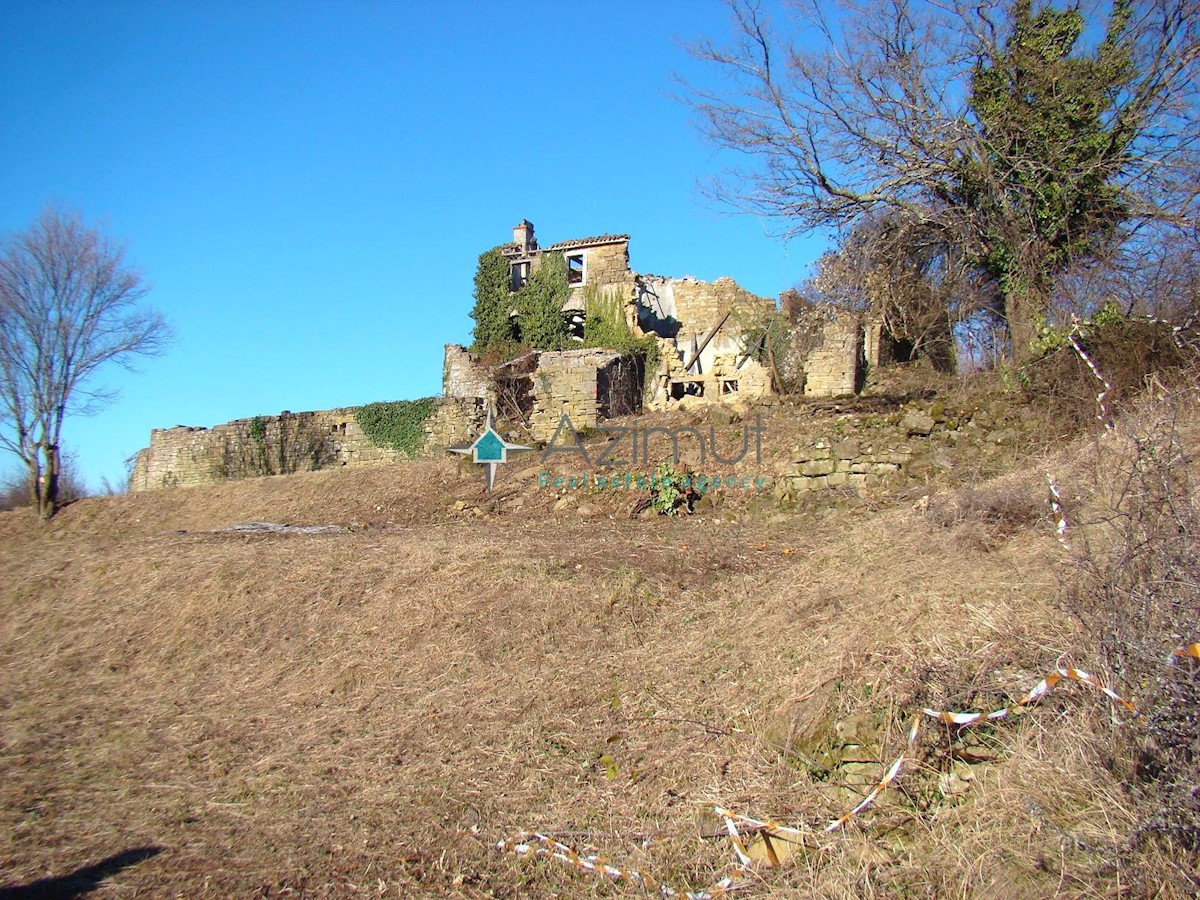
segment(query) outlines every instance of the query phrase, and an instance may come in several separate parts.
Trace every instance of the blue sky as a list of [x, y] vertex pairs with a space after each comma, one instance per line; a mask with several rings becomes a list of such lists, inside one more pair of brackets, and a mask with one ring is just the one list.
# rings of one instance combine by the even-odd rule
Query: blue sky
[[142, 362], [136, 375], [113, 370], [103, 382], [121, 389], [118, 401], [96, 417], [68, 421], [65, 438], [88, 482], [122, 479], [124, 459], [148, 443], [150, 428], [184, 424], [209, 426], [240, 417], [438, 394], [443, 343], [469, 342], [472, 278], [478, 253], [511, 238], [512, 225], [530, 218], [542, 243], [607, 232], [630, 233], [632, 267], [644, 273], [734, 278], [756, 293], [773, 296], [801, 280], [825, 243], [816, 239], [784, 244], [754, 217], [729, 215], [702, 198], [696, 184], [717, 173], [722, 161], [692, 126], [690, 110], [673, 98], [673, 75], [696, 72], [679, 41], [731, 33], [727, 11], [718, 0], [570, 2], [301, 2], [67, 3], [0, 0], [0, 231], [24, 229], [50, 201], [74, 209], [127, 245], [127, 255], [153, 286], [148, 300], [172, 321], [178, 340], [165, 356]]

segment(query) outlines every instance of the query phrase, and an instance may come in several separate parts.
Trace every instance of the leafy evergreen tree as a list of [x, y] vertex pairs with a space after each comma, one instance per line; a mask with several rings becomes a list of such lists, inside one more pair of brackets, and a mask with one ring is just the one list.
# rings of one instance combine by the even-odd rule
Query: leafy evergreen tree
[[474, 319], [472, 352], [478, 354], [489, 348], [512, 341], [510, 314], [513, 304], [509, 291], [511, 275], [509, 262], [496, 247], [480, 255], [474, 282], [475, 288], [474, 292], [475, 304], [470, 316]]
[[522, 343], [540, 350], [561, 350], [567, 343], [569, 335], [563, 307], [569, 295], [566, 260], [561, 253], [548, 252], [543, 254], [525, 286], [516, 295], [516, 305]]
[[979, 248], [977, 260], [996, 279], [1005, 302], [1015, 351], [1024, 351], [1034, 339], [1039, 319], [1047, 314], [1055, 275], [1073, 259], [1089, 257], [1130, 213], [1120, 180], [1138, 124], [1121, 115], [1117, 102], [1136, 76], [1131, 47], [1123, 35], [1129, 22], [1130, 4], [1118, 1], [1110, 16], [1105, 39], [1091, 55], [1072, 55], [1086, 23], [1078, 9], [1032, 8], [1031, 0], [1018, 0], [1013, 9], [1010, 34], [996, 57], [978, 64], [972, 79], [971, 105], [982, 139], [977, 153], [961, 158], [952, 200], [970, 213]]

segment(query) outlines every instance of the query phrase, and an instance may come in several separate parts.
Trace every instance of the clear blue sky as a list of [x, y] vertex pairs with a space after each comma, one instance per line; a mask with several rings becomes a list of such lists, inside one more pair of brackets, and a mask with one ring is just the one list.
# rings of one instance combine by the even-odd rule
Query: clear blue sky
[[90, 484], [123, 478], [123, 459], [148, 443], [150, 428], [184, 424], [209, 426], [236, 418], [438, 394], [443, 343], [469, 342], [472, 278], [478, 253], [511, 238], [511, 226], [529, 217], [542, 243], [606, 232], [631, 233], [631, 266], [644, 273], [734, 278], [755, 292], [772, 297], [801, 280], [824, 244], [819, 240], [782, 243], [753, 217], [728, 215], [700, 197], [696, 184], [718, 172], [721, 161], [692, 126], [690, 110], [672, 98], [674, 74], [696, 69], [678, 41], [731, 33], [727, 11], [718, 0], [567, 2], [211, 2], [163, 3], [0, 0], [0, 231], [26, 228], [49, 201], [76, 210], [120, 240], [153, 287], [149, 300], [172, 321], [178, 340], [164, 357], [145, 361], [134, 376], [111, 370], [105, 383], [120, 388], [119, 400], [95, 418], [69, 420], [64, 438]]

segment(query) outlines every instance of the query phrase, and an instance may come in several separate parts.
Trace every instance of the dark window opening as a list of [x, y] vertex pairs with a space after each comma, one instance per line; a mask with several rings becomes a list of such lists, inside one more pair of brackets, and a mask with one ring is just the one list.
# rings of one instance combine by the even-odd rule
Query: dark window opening
[[669, 392], [671, 399], [676, 400], [682, 399], [686, 396], [704, 396], [704, 386], [702, 382], [694, 381], [675, 381], [670, 384], [669, 388]]
[[530, 261], [513, 263], [511, 267], [511, 291], [517, 291], [524, 287], [528, 281], [530, 270]]
[[572, 340], [583, 341], [585, 337], [585, 330], [586, 318], [584, 313], [575, 311], [566, 314], [566, 323], [568, 334]]
[[739, 385], [737, 380], [723, 380], [721, 384], [721, 393], [726, 394], [737, 393], [739, 390]]
[[583, 285], [585, 276], [585, 259], [584, 254], [573, 254], [566, 257], [568, 269], [568, 283], [574, 285]]

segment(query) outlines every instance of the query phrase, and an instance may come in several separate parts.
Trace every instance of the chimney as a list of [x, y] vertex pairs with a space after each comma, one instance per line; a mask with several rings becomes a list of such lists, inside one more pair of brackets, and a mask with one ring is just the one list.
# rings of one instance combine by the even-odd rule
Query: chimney
[[534, 236], [534, 227], [532, 223], [523, 219], [520, 223], [513, 228], [513, 241], [520, 249], [523, 254], [526, 254], [537, 247], [536, 240]]

